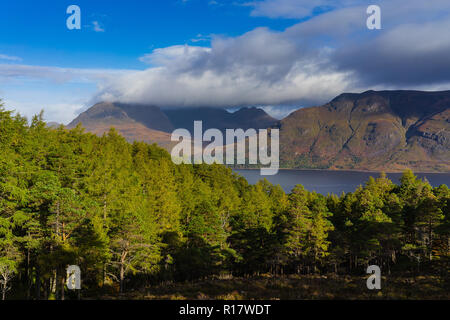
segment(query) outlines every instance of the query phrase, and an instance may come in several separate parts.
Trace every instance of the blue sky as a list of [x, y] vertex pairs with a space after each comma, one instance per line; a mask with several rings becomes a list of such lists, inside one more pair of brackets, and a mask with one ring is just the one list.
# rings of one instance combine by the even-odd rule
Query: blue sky
[[[29, 117], [45, 108], [46, 120], [67, 123], [81, 111], [100, 100], [111, 100], [159, 105], [164, 108], [173, 107], [206, 106], [233, 108], [252, 105], [263, 106], [274, 115], [281, 116], [293, 108], [323, 103], [344, 91], [361, 91], [369, 89], [408, 89], [441, 90], [450, 88], [450, 62], [448, 58], [450, 47], [450, 2], [446, 0], [381, 0], [375, 1], [382, 11], [382, 30], [368, 30], [366, 26], [366, 7], [374, 1], [356, 0], [134, 0], [121, 1], [93, 0], [53, 1], [14, 0], [0, 4], [0, 96], [8, 109], [14, 109]], [[81, 8], [82, 30], [66, 29], [67, 7], [73, 3]]]
[[[43, 0], [38, 1], [16, 0], [1, 4], [0, 17], [0, 52], [13, 56], [20, 56], [26, 64], [81, 68], [124, 68], [143, 69], [147, 66], [138, 60], [141, 55], [155, 48], [167, 47], [176, 44], [193, 44], [208, 45], [208, 35], [213, 34], [229, 36], [236, 36], [260, 26], [267, 26], [275, 30], [282, 30], [292, 24], [292, 19], [272, 19], [265, 17], [250, 17], [251, 7], [236, 5], [236, 1], [224, 1], [222, 5], [212, 4], [205, 0], [192, 0], [188, 1], [174, 0], [152, 1], [132, 0], [87, 0], [65, 1]], [[66, 26], [66, 8], [72, 4], [77, 4], [82, 10], [82, 30], [68, 30]], [[95, 32], [93, 23], [97, 21], [104, 32]]]
[[[177, 44], [187, 44], [208, 46], [211, 34], [230, 36], [236, 36], [259, 26], [269, 26], [275, 30], [281, 30], [292, 23], [287, 20], [275, 20], [265, 17], [248, 18], [252, 7], [236, 5], [235, 1], [217, 3], [202, 0], [180, 1], [154, 1], [130, 0], [126, 1], [92, 0], [62, 1], [46, 0], [38, 1], [19, 0], [2, 2], [0, 13], [0, 63], [68, 68], [125, 69], [145, 70], [148, 66], [138, 58], [156, 48], [162, 48]], [[80, 109], [85, 108], [86, 101], [97, 89], [95, 82], [87, 82], [75, 81], [71, 83], [47, 81], [40, 79], [23, 77], [0, 82], [0, 95], [7, 103], [7, 107], [12, 107], [30, 117], [41, 108], [46, 108], [47, 119], [67, 122]], [[72, 4], [76, 4], [81, 8], [82, 22], [82, 30], [67, 30], [66, 25], [66, 8]], [[95, 32], [94, 24], [98, 25], [102, 30]], [[53, 106], [52, 110], [48, 110], [49, 103]]]

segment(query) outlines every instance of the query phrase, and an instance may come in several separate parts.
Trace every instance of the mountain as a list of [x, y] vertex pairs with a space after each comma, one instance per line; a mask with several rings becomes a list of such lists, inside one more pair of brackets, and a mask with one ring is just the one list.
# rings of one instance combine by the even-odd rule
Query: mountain
[[61, 124], [57, 122], [48, 122], [46, 123], [47, 127], [55, 129], [62, 125], [63, 124]]
[[450, 172], [450, 91], [432, 92], [410, 91], [368, 91], [360, 94], [352, 93], [344, 93], [322, 106], [299, 109], [279, 122], [259, 108], [243, 108], [233, 113], [223, 109], [211, 108], [190, 108], [162, 110], [155, 106], [100, 102], [78, 116], [68, 127], [72, 128], [81, 123], [90, 132], [100, 135], [108, 131], [110, 127], [114, 127], [129, 141], [144, 141], [150, 143], [157, 143], [169, 150], [176, 143], [170, 142], [170, 133], [176, 128], [185, 128], [192, 132], [194, 120], [203, 120], [203, 129], [216, 128], [223, 131], [228, 128], [257, 129], [272, 127], [280, 128], [280, 158], [282, 167], [293, 168], [308, 168], [346, 170], [397, 171], [410, 168], [418, 172]]
[[193, 129], [194, 121], [199, 120], [203, 121], [203, 131], [212, 128], [217, 128], [221, 130], [239, 128], [245, 129], [252, 128], [256, 129], [269, 127], [278, 121], [271, 117], [263, 110], [256, 108], [243, 108], [233, 113], [227, 111], [223, 109], [213, 108], [186, 108], [174, 110], [174, 109], [163, 111], [157, 107], [149, 105], [143, 105], [116, 103], [101, 102], [93, 106], [81, 114], [67, 126], [70, 130], [80, 124], [89, 132], [99, 135], [101, 135], [113, 127], [129, 141], [143, 141], [149, 143], [158, 143], [159, 145], [168, 149], [176, 143], [170, 142], [171, 134], [175, 128], [185, 128], [193, 133]]
[[202, 120], [203, 130], [204, 131], [211, 128], [216, 128], [222, 131], [226, 129], [233, 129], [240, 128], [246, 130], [250, 128], [259, 129], [267, 128], [277, 123], [277, 120], [268, 115], [264, 110], [253, 107], [249, 108], [243, 108], [233, 113], [223, 109], [204, 107], [206, 108], [194, 108], [172, 109], [164, 111], [172, 123], [176, 128], [186, 128], [193, 134], [193, 129], [194, 121]]
[[175, 129], [167, 117], [158, 107], [147, 105], [141, 105], [103, 102], [95, 105], [82, 113], [67, 126], [69, 129], [74, 127], [81, 123], [86, 130], [95, 134], [101, 135], [113, 127], [129, 141], [143, 141], [149, 143], [157, 143], [164, 147], [171, 146], [170, 137], [170, 133]]
[[172, 132], [174, 129], [170, 121], [164, 113], [157, 107], [149, 105], [114, 103], [102, 102], [95, 105], [79, 115], [78, 117], [69, 124], [69, 127], [75, 127], [78, 123], [82, 123], [84, 126], [95, 125], [99, 123], [106, 123], [113, 122], [114, 124], [119, 123], [127, 123], [136, 122], [141, 124], [150, 129], [166, 132]]
[[280, 159], [283, 167], [306, 168], [315, 168], [399, 171], [408, 168], [418, 171], [441, 171], [450, 172], [450, 91], [434, 92], [406, 91], [369, 91], [359, 94], [342, 94], [323, 106], [299, 109], [278, 123], [280, 130]]

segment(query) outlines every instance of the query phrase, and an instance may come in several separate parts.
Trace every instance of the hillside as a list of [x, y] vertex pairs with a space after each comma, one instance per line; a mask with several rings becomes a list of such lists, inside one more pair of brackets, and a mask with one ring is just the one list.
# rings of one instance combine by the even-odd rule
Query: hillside
[[113, 127], [130, 142], [135, 141], [143, 141], [149, 143], [157, 143], [161, 146], [166, 148], [171, 145], [170, 138], [170, 133], [174, 128], [167, 117], [158, 107], [143, 105], [137, 105], [114, 103], [107, 103], [103, 102], [95, 105], [82, 113], [66, 127], [73, 128], [80, 123], [87, 131], [97, 135], [101, 135]]
[[399, 171], [408, 167], [418, 171], [450, 171], [450, 91], [436, 92], [402, 91], [368, 91], [361, 94], [342, 94], [323, 106], [300, 109], [280, 122], [280, 144], [281, 163], [285, 167], [372, 170]]

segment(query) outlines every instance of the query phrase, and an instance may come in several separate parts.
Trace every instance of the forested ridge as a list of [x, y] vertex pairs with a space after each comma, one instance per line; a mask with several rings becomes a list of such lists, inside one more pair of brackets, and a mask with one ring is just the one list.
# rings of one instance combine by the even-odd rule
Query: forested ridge
[[67, 265], [79, 265], [82, 273], [82, 293], [94, 297], [107, 289], [117, 294], [141, 287], [221, 276], [247, 277], [264, 274], [280, 275], [295, 274], [333, 274], [342, 275], [363, 274], [369, 264], [378, 264], [386, 274], [431, 275], [440, 277], [448, 286], [450, 231], [450, 192], [447, 186], [431, 187], [428, 182], [417, 179], [411, 171], [405, 171], [400, 185], [395, 185], [382, 174], [351, 193], [325, 196], [305, 190], [300, 184], [289, 194], [264, 180], [255, 185], [249, 185], [246, 180], [222, 165], [174, 165], [168, 153], [157, 146], [138, 142], [130, 144], [113, 129], [101, 138], [86, 132], [80, 127], [69, 129], [48, 129], [40, 114], [31, 121], [0, 108], [0, 287], [3, 298], [40, 299], [67, 299], [69, 294], [64, 285]]

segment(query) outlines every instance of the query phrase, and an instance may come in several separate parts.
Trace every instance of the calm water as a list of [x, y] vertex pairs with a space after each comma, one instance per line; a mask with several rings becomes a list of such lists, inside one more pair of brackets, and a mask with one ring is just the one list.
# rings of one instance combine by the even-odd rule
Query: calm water
[[[378, 177], [379, 173], [343, 171], [309, 170], [280, 170], [276, 176], [261, 176], [259, 170], [247, 170], [234, 170], [246, 179], [250, 184], [254, 184], [261, 179], [265, 178], [275, 185], [279, 184], [286, 192], [290, 192], [296, 184], [302, 184], [307, 190], [314, 191], [325, 195], [329, 193], [341, 194], [343, 192], [353, 192], [359, 185], [363, 184], [368, 180], [370, 176]], [[442, 184], [450, 185], [450, 173], [421, 173], [423, 174], [415, 174], [420, 178], [426, 177], [432, 186], [438, 186]], [[391, 173], [386, 175], [395, 183], [398, 183], [402, 173]]]

